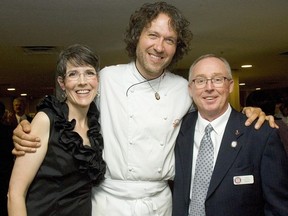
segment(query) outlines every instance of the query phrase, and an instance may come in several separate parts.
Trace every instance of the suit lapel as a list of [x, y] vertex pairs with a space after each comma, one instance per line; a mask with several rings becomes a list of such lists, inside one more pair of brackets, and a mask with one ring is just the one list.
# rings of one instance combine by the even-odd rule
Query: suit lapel
[[186, 120], [182, 125], [182, 128], [179, 134], [183, 136], [183, 140], [179, 143], [178, 144], [182, 145], [180, 153], [181, 155], [181, 162], [182, 166], [183, 178], [185, 189], [185, 197], [188, 197], [188, 202], [190, 198], [191, 174], [192, 170], [193, 143], [195, 130], [195, 125], [198, 117], [197, 112], [192, 112]]
[[232, 109], [232, 111], [226, 126], [223, 136], [221, 144], [214, 169], [207, 194], [207, 200], [209, 197], [215, 190], [225, 176], [235, 160], [240, 150], [242, 145], [238, 142], [238, 138], [243, 134], [245, 127], [243, 118], [239, 117], [243, 114], [240, 114], [236, 111]]

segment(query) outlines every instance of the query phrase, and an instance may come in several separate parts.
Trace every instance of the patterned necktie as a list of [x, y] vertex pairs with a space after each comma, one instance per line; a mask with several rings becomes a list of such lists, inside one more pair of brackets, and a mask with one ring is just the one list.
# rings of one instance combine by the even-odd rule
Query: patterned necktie
[[210, 135], [210, 134], [213, 129], [212, 124], [208, 124], [205, 129], [205, 133], [201, 141], [198, 156], [196, 160], [195, 174], [194, 176], [192, 192], [192, 196], [189, 208], [189, 216], [205, 216], [205, 207], [204, 205], [211, 177], [213, 171], [214, 149]]

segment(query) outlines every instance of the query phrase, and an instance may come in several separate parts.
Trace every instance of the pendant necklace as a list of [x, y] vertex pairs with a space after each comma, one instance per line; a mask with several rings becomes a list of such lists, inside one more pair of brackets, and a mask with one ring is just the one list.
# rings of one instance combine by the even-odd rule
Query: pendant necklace
[[[135, 66], [138, 72], [148, 83], [150, 87], [154, 92], [154, 95], [156, 100], [160, 100], [160, 94], [158, 92], [160, 88], [161, 78], [161, 77], [164, 72], [164, 71], [160, 74], [161, 75], [153, 79], [149, 80], [147, 79], [141, 74], [136, 65], [136, 64], [135, 62]], [[149, 81], [151, 81], [156, 79], [159, 78], [158, 89], [157, 91], [154, 89]]]
[[150, 83], [148, 79], [147, 81], [148, 83], [151, 88], [155, 93], [154, 96], [155, 94], [155, 99], [158, 100], [160, 100], [160, 94], [158, 93], [160, 86], [161, 81], [161, 77], [159, 78], [158, 91], [155, 90]]

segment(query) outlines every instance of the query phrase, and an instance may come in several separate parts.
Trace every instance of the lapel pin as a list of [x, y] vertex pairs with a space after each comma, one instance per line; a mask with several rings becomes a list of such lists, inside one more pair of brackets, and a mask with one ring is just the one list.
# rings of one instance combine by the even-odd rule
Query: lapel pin
[[235, 148], [237, 145], [237, 141], [232, 141], [231, 146], [233, 148]]
[[236, 130], [235, 133], [235, 135], [239, 135], [240, 134], [238, 130]]

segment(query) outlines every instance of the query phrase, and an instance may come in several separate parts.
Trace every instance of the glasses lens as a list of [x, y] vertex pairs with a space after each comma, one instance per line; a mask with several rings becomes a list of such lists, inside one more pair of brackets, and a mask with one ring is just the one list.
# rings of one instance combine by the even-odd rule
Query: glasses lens
[[98, 74], [94, 71], [86, 71], [83, 73], [81, 73], [77, 71], [70, 71], [66, 73], [66, 78], [70, 80], [78, 80], [81, 74], [83, 74], [83, 76], [87, 79], [92, 79], [96, 77], [97, 75]]
[[216, 87], [222, 87], [224, 82], [226, 78], [227, 77], [215, 77], [208, 79], [209, 78], [199, 77], [197, 79], [196, 77], [193, 81], [196, 87], [200, 88], [204, 88], [208, 82], [210, 80], [212, 84]]

